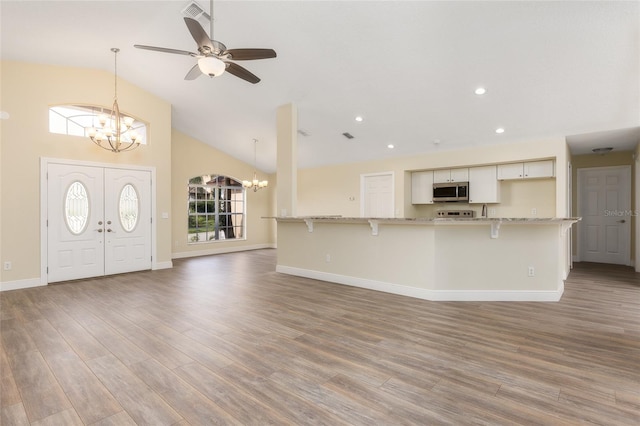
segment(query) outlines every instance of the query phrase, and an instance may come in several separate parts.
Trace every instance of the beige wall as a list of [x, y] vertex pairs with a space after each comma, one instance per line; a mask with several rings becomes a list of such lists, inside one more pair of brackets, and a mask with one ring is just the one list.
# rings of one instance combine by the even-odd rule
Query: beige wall
[[186, 135], [174, 130], [172, 134], [172, 194], [173, 204], [172, 213], [173, 257], [183, 257], [257, 248], [272, 247], [275, 243], [275, 221], [263, 217], [274, 216], [274, 196], [276, 192], [275, 175], [268, 176], [258, 170], [258, 179], [269, 179], [269, 186], [256, 192], [247, 191], [247, 239], [197, 243], [189, 244], [187, 237], [188, 212], [187, 207], [187, 186], [190, 178], [207, 174], [218, 174], [228, 176], [240, 181], [253, 178], [253, 167]]
[[[8, 112], [11, 118], [2, 121], [0, 155], [2, 190], [0, 197], [1, 212], [0, 235], [2, 262], [11, 261], [13, 266], [11, 271], [0, 271], [0, 283], [40, 278], [40, 161], [41, 157], [78, 160], [91, 162], [152, 167], [156, 168], [157, 208], [154, 217], [159, 218], [161, 212], [171, 212], [171, 105], [121, 79], [118, 83], [119, 104], [123, 111], [140, 118], [149, 123], [148, 144], [132, 152], [116, 154], [100, 149], [85, 138], [48, 133], [48, 109], [51, 105], [76, 103], [112, 106], [114, 85], [112, 73], [97, 70], [5, 61], [0, 64], [2, 73], [0, 110]], [[157, 236], [156, 247], [157, 263], [171, 262], [171, 226], [169, 220], [158, 219], [156, 223]]]
[[635, 197], [635, 209], [636, 215], [635, 219], [636, 223], [635, 241], [635, 270], [640, 273], [640, 228], [637, 224], [638, 215], [640, 215], [640, 171], [638, 168], [640, 164], [640, 141], [636, 146], [634, 157], [634, 164], [633, 171], [635, 174], [635, 189], [634, 193]]
[[[411, 181], [410, 171], [452, 167], [471, 166], [551, 158], [556, 160], [556, 179], [502, 182], [502, 203], [490, 206], [496, 209], [496, 216], [513, 217], [531, 217], [531, 208], [537, 208], [537, 217], [566, 217], [568, 151], [564, 139], [553, 139], [512, 144], [472, 148], [459, 151], [444, 151], [409, 157], [298, 170], [298, 215], [340, 215], [354, 217], [360, 216], [360, 175], [370, 173], [393, 172], [395, 177], [395, 203], [396, 217], [419, 217], [432, 216], [435, 210], [443, 208], [444, 205], [412, 206], [410, 193]], [[471, 204], [470, 208], [480, 211], [481, 206]], [[470, 207], [458, 203], [456, 207]]]
[[[490, 223], [435, 223], [431, 221], [380, 221], [376, 236], [365, 219], [315, 221], [311, 233], [307, 224], [298, 219], [278, 219], [278, 271], [290, 274], [432, 300], [558, 300], [562, 294], [564, 275], [563, 238], [560, 231], [561, 224], [546, 221], [517, 223], [507, 222], [500, 227], [498, 238], [490, 238]], [[534, 276], [528, 276], [529, 266], [534, 268]]]
[[[601, 167], [620, 166], [627, 165], [631, 166], [631, 206], [635, 206], [637, 193], [635, 174], [637, 171], [635, 165], [637, 164], [634, 159], [634, 151], [623, 151], [621, 152], [614, 152], [604, 155], [591, 154], [574, 156], [572, 158], [572, 186], [573, 190], [572, 197], [572, 215], [577, 217], [578, 213], [577, 195], [578, 193], [578, 180], [577, 175], [578, 169], [584, 168]], [[637, 217], [631, 216], [631, 259], [635, 259], [636, 245], [636, 235]], [[577, 232], [575, 224], [572, 236], [573, 255], [577, 255]]]

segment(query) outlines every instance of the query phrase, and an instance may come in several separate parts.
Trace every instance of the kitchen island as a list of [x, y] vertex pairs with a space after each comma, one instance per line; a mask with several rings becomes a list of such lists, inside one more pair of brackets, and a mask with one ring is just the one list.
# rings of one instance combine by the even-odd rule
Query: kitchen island
[[569, 268], [568, 228], [580, 218], [369, 218], [330, 216], [311, 217], [277, 217], [277, 272], [430, 300], [449, 301], [558, 301], [562, 295]]

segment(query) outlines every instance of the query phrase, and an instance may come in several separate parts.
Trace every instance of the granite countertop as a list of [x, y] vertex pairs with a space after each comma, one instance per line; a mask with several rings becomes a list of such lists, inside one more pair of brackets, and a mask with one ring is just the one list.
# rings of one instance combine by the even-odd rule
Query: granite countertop
[[531, 218], [495, 217], [457, 218], [441, 217], [433, 218], [429, 217], [425, 218], [400, 218], [348, 217], [329, 215], [320, 215], [316, 216], [296, 216], [264, 217], [275, 219], [279, 221], [312, 221], [354, 223], [373, 221], [389, 223], [413, 223], [418, 224], [422, 223], [427, 224], [431, 223], [435, 224], [440, 223], [492, 223], [496, 222], [527, 223], [548, 223], [577, 222], [582, 219], [578, 217], [558, 218], [559, 217], [538, 218]]

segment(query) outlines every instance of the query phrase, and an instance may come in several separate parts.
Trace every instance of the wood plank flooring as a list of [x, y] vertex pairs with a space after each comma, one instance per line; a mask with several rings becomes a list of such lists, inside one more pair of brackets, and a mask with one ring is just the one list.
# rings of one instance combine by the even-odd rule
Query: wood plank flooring
[[563, 298], [559, 303], [457, 302], [431, 302], [274, 273], [275, 250], [262, 250], [174, 261], [174, 269], [118, 275], [0, 293], [1, 309], [0, 372], [2, 425], [355, 425], [578, 424], [637, 425], [640, 419], [640, 276], [627, 267], [577, 263], [567, 282]]

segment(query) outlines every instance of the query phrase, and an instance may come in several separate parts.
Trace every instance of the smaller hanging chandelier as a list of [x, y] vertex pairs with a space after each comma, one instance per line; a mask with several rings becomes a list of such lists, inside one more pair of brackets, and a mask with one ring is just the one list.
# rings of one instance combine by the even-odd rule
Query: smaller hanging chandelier
[[242, 183], [243, 187], [248, 188], [253, 188], [253, 191], [256, 192], [260, 189], [264, 188], [268, 186], [268, 180], [258, 181], [257, 176], [255, 169], [256, 169], [256, 152], [258, 139], [253, 139], [254, 143], [254, 170], [253, 179], [250, 181], [244, 180]]
[[121, 50], [118, 48], [110, 48], [114, 55], [114, 69], [115, 81], [114, 100], [112, 108], [109, 114], [101, 113], [98, 119], [100, 128], [92, 127], [88, 130], [88, 136], [94, 143], [102, 148], [116, 153], [135, 149], [139, 146], [142, 140], [142, 136], [133, 129], [134, 118], [122, 115], [120, 112], [117, 100], [117, 53]]

